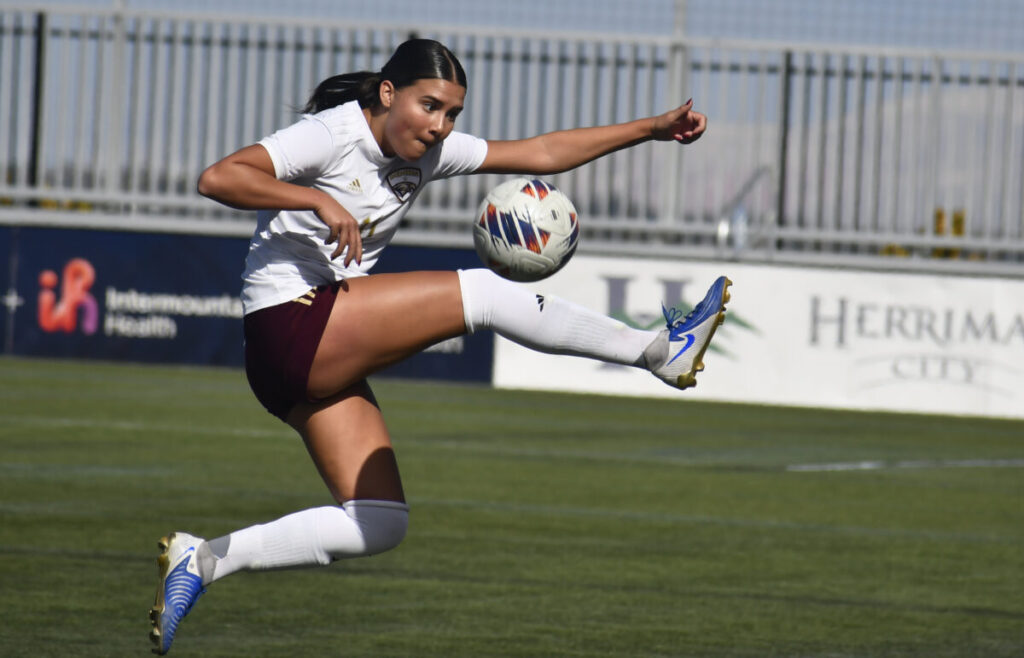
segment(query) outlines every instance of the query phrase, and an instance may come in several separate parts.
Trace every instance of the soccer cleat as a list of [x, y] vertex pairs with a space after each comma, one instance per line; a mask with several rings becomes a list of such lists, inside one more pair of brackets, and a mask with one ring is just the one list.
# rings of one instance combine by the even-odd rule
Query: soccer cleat
[[644, 351], [645, 362], [653, 374], [668, 384], [681, 389], [696, 386], [696, 373], [704, 370], [703, 356], [717, 328], [725, 320], [725, 305], [730, 299], [728, 288], [732, 282], [722, 275], [711, 286], [703, 299], [689, 314], [680, 319], [681, 311], [662, 307], [667, 326]]
[[197, 549], [205, 540], [180, 532], [176, 532], [162, 538], [158, 544], [162, 552], [157, 561], [159, 569], [159, 582], [154, 605], [150, 611], [150, 619], [153, 627], [149, 637], [154, 644], [153, 652], [159, 655], [164, 655], [169, 651], [178, 625], [188, 613], [201, 594], [205, 592], [199, 572], [196, 553]]

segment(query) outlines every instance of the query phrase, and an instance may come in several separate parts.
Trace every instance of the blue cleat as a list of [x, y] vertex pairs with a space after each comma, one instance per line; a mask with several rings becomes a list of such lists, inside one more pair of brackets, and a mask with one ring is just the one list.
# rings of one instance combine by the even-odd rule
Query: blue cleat
[[731, 299], [727, 288], [733, 283], [723, 275], [713, 283], [703, 300], [697, 304], [689, 314], [680, 319], [682, 313], [676, 309], [662, 308], [667, 326], [644, 351], [644, 358], [649, 370], [656, 376], [673, 387], [685, 389], [696, 385], [696, 373], [704, 369], [703, 356], [717, 328], [725, 320], [725, 304]]
[[153, 627], [149, 637], [154, 644], [153, 652], [159, 655], [164, 655], [169, 651], [178, 625], [191, 609], [200, 595], [205, 592], [199, 572], [196, 553], [197, 549], [205, 540], [178, 531], [162, 538], [158, 544], [162, 552], [157, 561], [159, 569], [159, 582], [154, 605], [150, 611], [150, 619]]

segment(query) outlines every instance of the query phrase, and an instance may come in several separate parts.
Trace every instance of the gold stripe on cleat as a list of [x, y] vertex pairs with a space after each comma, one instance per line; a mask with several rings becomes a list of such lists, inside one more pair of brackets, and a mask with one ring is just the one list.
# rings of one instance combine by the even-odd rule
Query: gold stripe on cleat
[[173, 533], [158, 540], [158, 548], [162, 551], [157, 560], [159, 583], [154, 604], [149, 613], [150, 621], [153, 627], [149, 634], [150, 640], [158, 647], [160, 646], [161, 636], [159, 621], [165, 607], [164, 594], [164, 583], [169, 567], [169, 548], [170, 542], [173, 537]]

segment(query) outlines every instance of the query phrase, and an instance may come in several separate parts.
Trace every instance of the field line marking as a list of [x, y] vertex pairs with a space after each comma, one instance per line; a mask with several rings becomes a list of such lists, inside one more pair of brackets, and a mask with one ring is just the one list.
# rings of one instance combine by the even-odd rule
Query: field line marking
[[287, 438], [295, 435], [291, 429], [271, 430], [218, 426], [165, 424], [142, 421], [99, 420], [88, 418], [30, 416], [0, 416], [1, 419], [9, 423], [15, 423], [26, 426], [61, 428], [91, 428], [135, 432], [159, 431], [164, 432], [178, 432], [188, 434], [220, 434], [256, 438]]
[[826, 472], [851, 471], [906, 470], [925, 470], [955, 468], [1024, 468], [1024, 459], [963, 459], [961, 460], [905, 460], [892, 462], [880, 461], [864, 461], [806, 464], [792, 464], [785, 467], [787, 472]]
[[[756, 467], [765, 470], [781, 469], [787, 472], [799, 473], [898, 470], [926, 470], [956, 468], [1024, 468], [1024, 459], [903, 460], [899, 461], [870, 460], [800, 464], [791, 464], [780, 467], [769, 464], [754, 464], [724, 461], [715, 458], [697, 459], [668, 455], [577, 450], [556, 450], [510, 446], [506, 444], [396, 437], [398, 444], [503, 456], [569, 459], [623, 463], [652, 463], [690, 467]], [[285, 428], [278, 430], [216, 426], [164, 424], [141, 421], [98, 420], [89, 418], [29, 416], [0, 416], [8, 422], [28, 426], [62, 428], [95, 428], [134, 432], [175, 432], [187, 434], [222, 435], [255, 438], [294, 438], [292, 430]]]

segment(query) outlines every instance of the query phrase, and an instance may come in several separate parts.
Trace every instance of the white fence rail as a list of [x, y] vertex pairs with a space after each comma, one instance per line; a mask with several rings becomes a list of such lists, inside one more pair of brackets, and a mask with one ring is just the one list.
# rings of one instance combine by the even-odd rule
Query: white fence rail
[[[469, 74], [469, 92], [459, 128], [492, 139], [512, 138], [564, 127], [602, 123], [658, 113], [691, 96], [711, 120], [707, 137], [686, 148], [647, 143], [554, 178], [577, 202], [586, 228], [583, 250], [783, 262], [843, 263], [856, 266], [1024, 274], [1024, 57], [802, 47], [774, 44], [595, 35], [544, 34], [448, 27], [423, 28], [134, 11], [9, 8], [0, 8], [0, 223], [16, 225], [111, 226], [143, 230], [249, 234], [253, 218], [200, 199], [193, 182], [206, 164], [291, 122], [317, 81], [341, 71], [379, 68], [396, 45], [414, 32], [444, 41], [458, 54]], [[467, 222], [494, 177], [478, 176], [428, 186], [400, 235], [405, 242], [468, 245]]]

